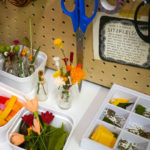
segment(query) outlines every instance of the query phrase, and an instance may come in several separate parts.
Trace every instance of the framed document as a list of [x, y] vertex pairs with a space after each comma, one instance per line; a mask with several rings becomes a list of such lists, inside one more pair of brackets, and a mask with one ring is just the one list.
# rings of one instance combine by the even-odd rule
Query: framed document
[[[99, 55], [100, 59], [113, 62], [140, 67], [145, 68], [150, 68], [150, 46], [149, 44], [144, 42], [137, 34], [135, 29], [133, 20], [120, 18], [108, 16], [102, 16], [101, 18], [100, 16], [99, 27]], [[147, 31], [148, 31], [146, 22], [140, 21], [138, 23], [141, 30], [145, 35]]]

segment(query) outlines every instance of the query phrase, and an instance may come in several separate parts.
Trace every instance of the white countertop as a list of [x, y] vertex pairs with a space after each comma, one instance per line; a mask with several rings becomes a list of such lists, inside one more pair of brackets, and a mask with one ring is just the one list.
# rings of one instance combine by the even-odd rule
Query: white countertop
[[[72, 106], [71, 108], [67, 110], [63, 110], [58, 107], [55, 98], [55, 86], [53, 80], [52, 73], [53, 75], [54, 71], [49, 69], [46, 69], [45, 77], [48, 83], [48, 88], [49, 93], [48, 98], [46, 101], [38, 103], [41, 105], [44, 105], [51, 108], [56, 110], [57, 111], [62, 112], [68, 115], [73, 119], [74, 123], [74, 130], [66, 150], [83, 150], [80, 146], [80, 144], [83, 134], [87, 128], [94, 116], [98, 110], [103, 101], [109, 90], [109, 89], [103, 87], [99, 85], [94, 84], [87, 81], [83, 81], [82, 85], [82, 89], [77, 99], [72, 102]], [[2, 140], [1, 138], [0, 143], [0, 150], [12, 150], [7, 143], [7, 141], [5, 142], [1, 142]], [[27, 98], [28, 97], [32, 97], [33, 93], [33, 90], [31, 93], [25, 94]], [[3, 137], [4, 140], [7, 137]]]

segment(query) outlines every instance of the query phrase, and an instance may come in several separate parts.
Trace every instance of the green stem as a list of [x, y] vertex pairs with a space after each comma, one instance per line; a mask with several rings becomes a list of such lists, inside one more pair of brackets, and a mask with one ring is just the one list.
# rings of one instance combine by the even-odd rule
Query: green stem
[[30, 44], [31, 56], [33, 56], [32, 43], [32, 21], [30, 17], [29, 20], [29, 24], [30, 36]]
[[67, 58], [66, 57], [63, 49], [61, 49], [63, 55], [66, 60], [66, 67], [67, 65]]

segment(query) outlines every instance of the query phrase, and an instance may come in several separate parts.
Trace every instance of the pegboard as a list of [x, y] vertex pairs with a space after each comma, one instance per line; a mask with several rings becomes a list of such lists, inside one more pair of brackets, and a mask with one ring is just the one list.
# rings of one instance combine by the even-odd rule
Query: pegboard
[[[53, 56], [58, 56], [62, 57], [61, 52], [53, 45], [53, 41], [57, 38], [61, 38], [63, 41], [65, 53], [69, 58], [70, 51], [73, 51], [76, 57], [76, 39], [75, 34], [73, 31], [72, 23], [70, 18], [64, 14], [62, 12], [60, 4], [60, 0], [36, 0], [38, 1], [31, 2], [28, 6], [24, 7], [17, 7], [13, 5], [6, 1], [6, 4], [0, 3], [0, 45], [8, 45], [13, 44], [12, 40], [18, 39], [21, 43], [25, 36], [29, 37], [29, 25], [28, 21], [30, 16], [32, 18], [33, 36], [33, 48], [37, 48], [41, 45], [41, 50], [45, 52], [48, 56], [47, 67], [54, 69], [56, 69], [55, 63], [53, 60]], [[113, 63], [105, 61], [95, 60], [93, 55], [93, 51], [92, 22], [88, 27], [85, 35], [84, 46], [84, 69], [87, 73], [86, 80], [102, 85], [106, 87], [111, 87], [113, 83], [116, 83], [123, 86], [145, 93], [150, 95], [150, 70], [146, 69], [138, 68], [130, 66]], [[133, 5], [126, 3], [123, 8], [125, 10], [135, 10], [136, 6], [141, 0], [137, 0]], [[88, 10], [94, 7], [92, 4], [93, 0], [86, 0], [86, 11], [87, 15], [90, 15]], [[70, 10], [74, 8], [73, 0], [71, 4], [71, 0], [66, 0], [67, 5]], [[145, 9], [141, 11], [143, 15], [147, 15]], [[74, 59], [74, 64], [76, 64], [76, 59]], [[63, 61], [61, 61], [61, 65], [63, 65]]]

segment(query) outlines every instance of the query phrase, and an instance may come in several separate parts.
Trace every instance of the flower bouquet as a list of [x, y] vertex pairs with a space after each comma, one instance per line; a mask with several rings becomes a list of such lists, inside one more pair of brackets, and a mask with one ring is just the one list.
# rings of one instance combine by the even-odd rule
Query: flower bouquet
[[81, 84], [80, 83], [84, 78], [86, 75], [86, 74], [83, 70], [81, 64], [77, 64], [77, 65], [75, 68], [73, 65], [73, 57], [74, 53], [72, 52], [70, 52], [70, 59], [67, 58], [63, 49], [62, 39], [57, 39], [54, 41], [54, 45], [58, 46], [58, 47], [62, 53], [63, 57], [64, 57], [63, 60], [65, 64], [65, 66], [64, 68], [59, 66], [59, 57], [54, 57], [54, 61], [55, 61], [57, 67], [57, 71], [53, 74], [54, 80], [55, 83], [58, 88], [59, 94], [58, 92], [59, 100], [59, 106], [62, 108], [66, 109], [70, 108], [71, 104], [71, 96], [74, 90], [73, 85]]
[[26, 93], [32, 91], [35, 86], [36, 86], [38, 79], [38, 70], [42, 69], [43, 71], [45, 68], [47, 58], [46, 54], [40, 51], [40, 47], [36, 50], [31, 50], [31, 48], [26, 47], [28, 42], [29, 41], [25, 38], [23, 42], [23, 45], [18, 45], [19, 43], [19, 41], [15, 40], [13, 46], [0, 46], [0, 58], [1, 56], [0, 63], [0, 74], [1, 78], [0, 81]]
[[70, 119], [57, 113], [53, 111], [49, 111], [49, 110], [43, 107], [38, 107], [38, 105], [37, 98], [35, 98], [31, 100], [26, 100], [25, 104], [24, 102], [24, 107], [29, 110], [29, 112], [23, 113], [20, 119], [17, 122], [19, 123], [16, 125], [12, 125], [9, 132], [9, 139], [11, 143], [10, 144], [13, 148], [18, 149], [25, 149], [32, 150], [30, 149], [37, 150], [61, 150], [63, 149], [67, 139], [69, 138], [69, 135], [72, 129], [72, 123]]

